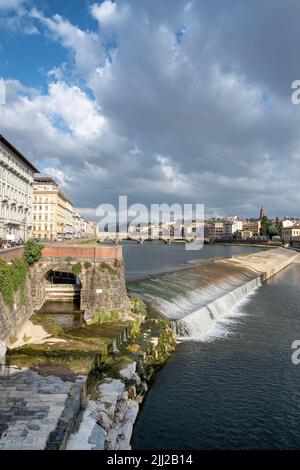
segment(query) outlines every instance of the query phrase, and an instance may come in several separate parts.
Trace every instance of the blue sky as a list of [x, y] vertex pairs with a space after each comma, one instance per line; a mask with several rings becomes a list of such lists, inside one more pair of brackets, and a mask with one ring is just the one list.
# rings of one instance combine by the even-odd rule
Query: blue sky
[[291, 103], [291, 83], [300, 77], [299, 47], [300, 33], [297, 19], [300, 13], [300, 4], [292, 0], [227, 0], [167, 0], [154, 2], [150, 0], [0, 0], [0, 76], [6, 83], [7, 103], [0, 106], [0, 131], [44, 172], [57, 178], [66, 193], [86, 216], [94, 216], [97, 205], [103, 202], [116, 203], [119, 195], [127, 195], [130, 203], [205, 203], [206, 216], [232, 214], [255, 216], [262, 203], [270, 215], [300, 215], [299, 170], [299, 108]]

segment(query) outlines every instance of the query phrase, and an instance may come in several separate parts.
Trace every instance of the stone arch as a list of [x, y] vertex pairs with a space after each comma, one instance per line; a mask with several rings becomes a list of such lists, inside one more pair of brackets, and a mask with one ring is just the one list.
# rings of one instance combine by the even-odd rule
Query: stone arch
[[[34, 271], [33, 275], [35, 280], [34, 284], [33, 293], [34, 306], [36, 310], [39, 310], [44, 302], [46, 297], [47, 280], [46, 278], [47, 274], [51, 271], [65, 272], [71, 273], [73, 264], [77, 264], [78, 262], [72, 261], [72, 262], [61, 260], [58, 261], [54, 260], [47, 260], [43, 259], [34, 266]], [[80, 300], [80, 308], [84, 310], [85, 308], [85, 300], [87, 296], [89, 289], [89, 279], [92, 277], [87, 275], [88, 270], [93, 270], [93, 266], [92, 264], [87, 268], [83, 267], [85, 263], [80, 263], [82, 271], [77, 276], [80, 281], [81, 285]]]

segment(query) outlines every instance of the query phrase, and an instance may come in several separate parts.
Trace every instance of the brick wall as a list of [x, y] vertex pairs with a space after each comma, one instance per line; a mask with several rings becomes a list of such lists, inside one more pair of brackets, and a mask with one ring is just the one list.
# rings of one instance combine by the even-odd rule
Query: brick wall
[[122, 246], [92, 246], [70, 245], [56, 245], [46, 245], [43, 250], [43, 258], [66, 258], [68, 257], [78, 259], [100, 260], [104, 260], [115, 259], [122, 260]]
[[5, 249], [0, 249], [0, 258], [5, 260], [6, 262], [10, 262], [15, 259], [19, 259], [23, 258], [24, 248], [23, 246], [19, 246], [21, 247], [17, 247]]

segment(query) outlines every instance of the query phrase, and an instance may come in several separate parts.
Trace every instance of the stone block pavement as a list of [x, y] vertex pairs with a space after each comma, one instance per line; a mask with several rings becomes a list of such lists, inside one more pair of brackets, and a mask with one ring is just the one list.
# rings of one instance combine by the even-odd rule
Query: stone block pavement
[[53, 375], [44, 376], [31, 369], [12, 366], [8, 367], [2, 366], [0, 370], [0, 450], [35, 450], [64, 448], [65, 443], [75, 424], [79, 411], [86, 377], [80, 376], [73, 382], [63, 380]]

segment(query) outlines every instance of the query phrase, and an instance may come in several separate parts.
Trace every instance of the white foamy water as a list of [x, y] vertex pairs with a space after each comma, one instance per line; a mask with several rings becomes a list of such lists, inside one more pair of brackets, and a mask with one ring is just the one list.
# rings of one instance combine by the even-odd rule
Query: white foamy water
[[202, 335], [197, 336], [193, 337], [181, 337], [180, 339], [183, 341], [190, 340], [202, 342], [213, 342], [221, 338], [229, 337], [234, 334], [234, 329], [233, 327], [239, 323], [241, 319], [247, 315], [244, 309], [246, 305], [251, 299], [255, 294], [259, 286], [258, 286], [235, 306], [221, 317], [220, 319], [213, 323], [211, 329]]
[[288, 265], [296, 255], [283, 249], [278, 249], [271, 253], [260, 253], [243, 258], [238, 258], [229, 261], [212, 263], [205, 266], [185, 269], [152, 277], [132, 283], [129, 287], [129, 291], [147, 301], [162, 314], [172, 321], [178, 337], [182, 339], [201, 341], [210, 341], [214, 338], [230, 334], [230, 324], [238, 318], [239, 312], [233, 309], [237, 307], [242, 308], [242, 302], [261, 285], [263, 281]]

